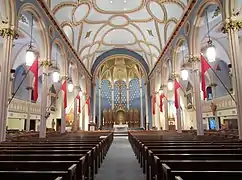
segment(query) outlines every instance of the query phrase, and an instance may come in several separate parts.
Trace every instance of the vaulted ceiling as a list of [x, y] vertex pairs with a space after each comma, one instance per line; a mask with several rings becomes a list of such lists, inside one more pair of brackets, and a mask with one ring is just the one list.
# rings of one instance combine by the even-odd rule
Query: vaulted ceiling
[[47, 5], [73, 45], [89, 72], [96, 58], [104, 52], [114, 48], [127, 48], [140, 54], [146, 61], [150, 69], [152, 69], [160, 54], [176, 26], [177, 23], [185, 11], [189, 0], [45, 0]]
[[142, 77], [143, 73], [142, 74], [142, 69], [139, 64], [132, 59], [133, 58], [122, 56], [111, 56], [99, 67], [99, 71], [98, 73], [100, 77], [102, 80], [107, 79], [105, 80], [110, 80], [111, 82], [119, 80], [128, 81], [132, 80], [132, 79], [136, 78], [140, 79]]

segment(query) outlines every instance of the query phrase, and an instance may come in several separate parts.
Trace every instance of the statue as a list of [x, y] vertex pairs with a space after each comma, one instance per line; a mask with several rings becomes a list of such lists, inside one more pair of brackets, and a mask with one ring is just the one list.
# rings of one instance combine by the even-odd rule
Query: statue
[[215, 113], [217, 109], [217, 105], [212, 102], [211, 103], [210, 107], [214, 116], [215, 116]]

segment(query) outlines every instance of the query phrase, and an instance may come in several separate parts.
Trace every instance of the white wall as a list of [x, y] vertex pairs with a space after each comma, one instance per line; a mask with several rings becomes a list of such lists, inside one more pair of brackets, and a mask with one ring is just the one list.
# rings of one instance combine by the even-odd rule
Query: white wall
[[7, 121], [8, 130], [9, 129], [17, 129], [21, 131], [22, 130], [24, 130], [24, 124], [25, 120], [23, 119], [10, 119], [10, 117]]

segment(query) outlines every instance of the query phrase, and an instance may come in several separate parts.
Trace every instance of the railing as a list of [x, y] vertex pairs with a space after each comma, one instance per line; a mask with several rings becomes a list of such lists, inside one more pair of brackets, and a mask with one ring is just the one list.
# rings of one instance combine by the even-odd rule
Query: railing
[[235, 103], [229, 95], [228, 95], [226, 96], [225, 96], [213, 99], [214, 100], [205, 101], [204, 100], [202, 104], [203, 108], [203, 112], [210, 112], [212, 111], [211, 106], [212, 101], [216, 106], [217, 104], [217, 109], [215, 110], [222, 110], [236, 108], [236, 104]]
[[[10, 105], [9, 106], [9, 110], [10, 112], [27, 113], [28, 111], [29, 102], [23, 100], [17, 99], [13, 99]], [[41, 112], [39, 111], [41, 110], [40, 105], [39, 103], [30, 103], [30, 113], [33, 114], [40, 115]]]

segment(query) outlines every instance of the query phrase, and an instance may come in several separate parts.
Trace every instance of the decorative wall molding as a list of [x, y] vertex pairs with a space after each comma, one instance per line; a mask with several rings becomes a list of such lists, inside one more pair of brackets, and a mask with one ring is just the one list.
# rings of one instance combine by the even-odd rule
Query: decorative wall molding
[[[29, 102], [23, 100], [17, 99], [13, 99], [10, 105], [9, 106], [9, 112], [20, 113], [28, 113], [28, 106]], [[39, 115], [41, 114], [40, 109], [41, 111], [41, 105], [38, 103], [31, 103], [30, 108], [30, 113], [32, 114]]]

